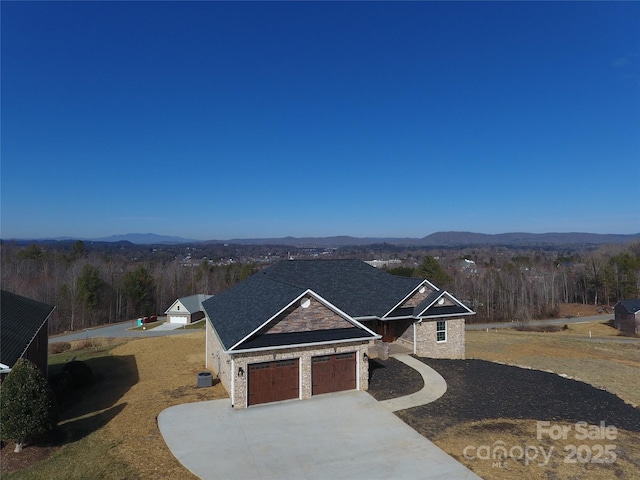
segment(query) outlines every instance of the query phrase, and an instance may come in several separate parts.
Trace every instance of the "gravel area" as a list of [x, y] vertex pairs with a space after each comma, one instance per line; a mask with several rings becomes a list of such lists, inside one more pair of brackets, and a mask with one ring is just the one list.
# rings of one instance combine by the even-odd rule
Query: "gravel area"
[[[444, 396], [430, 404], [398, 412], [397, 415], [423, 435], [432, 439], [442, 430], [462, 423], [488, 419], [526, 419], [575, 422], [584, 421], [592, 425], [598, 425], [601, 421], [625, 430], [640, 432], [640, 410], [626, 403], [615, 395], [582, 382], [562, 377], [552, 373], [499, 364], [482, 360], [442, 360], [418, 358], [440, 373], [447, 381], [447, 391]], [[369, 392], [378, 400], [392, 398], [414, 392], [422, 388], [422, 377], [416, 372], [418, 380], [406, 370], [407, 366], [391, 357], [388, 361], [374, 360], [383, 366], [372, 369]]]
[[424, 382], [420, 373], [407, 365], [392, 357], [386, 360], [374, 359], [369, 360], [369, 386], [368, 393], [372, 395], [376, 400], [381, 401], [408, 395], [417, 392], [423, 388]]

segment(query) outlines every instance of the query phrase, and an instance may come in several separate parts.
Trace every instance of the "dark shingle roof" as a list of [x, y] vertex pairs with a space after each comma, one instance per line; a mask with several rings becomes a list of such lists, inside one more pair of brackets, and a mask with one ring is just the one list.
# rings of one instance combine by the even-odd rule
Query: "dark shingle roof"
[[281, 262], [272, 266], [223, 292], [203, 302], [203, 306], [225, 348], [229, 349], [257, 329], [287, 306], [306, 291], [311, 290], [351, 317], [381, 317], [391, 310], [420, 284], [423, 280], [411, 278], [394, 276], [358, 260], [295, 260]]
[[0, 300], [0, 363], [12, 367], [23, 354], [35, 336], [46, 321], [55, 307], [2, 290]]
[[444, 292], [437, 290], [432, 292], [418, 305], [413, 309], [413, 314], [419, 315], [439, 298]]
[[[413, 312], [414, 316], [429, 317], [436, 317], [458, 315], [471, 315], [475, 313], [469, 309], [447, 292], [443, 290], [436, 290], [426, 297], [420, 304], [416, 306]], [[448, 298], [454, 305], [441, 305], [435, 302], [441, 298]]]
[[242, 343], [242, 349], [257, 348], [268, 346], [293, 345], [321, 342], [329, 342], [338, 340], [357, 339], [365, 338], [371, 335], [359, 328], [354, 327], [352, 328], [347, 328], [328, 330], [322, 330], [287, 333], [257, 335]]
[[622, 300], [619, 302], [629, 313], [633, 313], [634, 314], [639, 311], [640, 311], [640, 299], [633, 299], [631, 300]]
[[218, 335], [224, 347], [229, 349], [291, 303], [295, 298], [303, 293], [305, 289], [269, 280], [263, 273], [259, 273], [206, 300], [202, 304]]
[[359, 260], [299, 260], [295, 261], [283, 261], [265, 270], [264, 274], [275, 280], [311, 289], [352, 317], [384, 316], [410, 293], [422, 283], [421, 279], [397, 276], [390, 274]]

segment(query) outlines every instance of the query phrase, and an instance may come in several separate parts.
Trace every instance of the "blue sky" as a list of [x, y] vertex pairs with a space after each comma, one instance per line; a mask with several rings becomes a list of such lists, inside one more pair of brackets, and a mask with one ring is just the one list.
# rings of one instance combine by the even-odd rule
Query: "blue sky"
[[1, 34], [1, 238], [71, 237], [92, 238], [135, 231], [204, 239], [334, 235], [420, 237], [439, 231], [640, 233], [640, 2], [581, 2], [377, 2], [189, 3], [157, 2], [1, 2]]

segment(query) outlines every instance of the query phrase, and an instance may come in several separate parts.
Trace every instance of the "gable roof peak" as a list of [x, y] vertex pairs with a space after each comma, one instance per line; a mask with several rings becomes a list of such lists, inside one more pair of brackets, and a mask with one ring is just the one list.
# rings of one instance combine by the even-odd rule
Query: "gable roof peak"
[[637, 313], [640, 309], [640, 299], [630, 299], [628, 300], [620, 300], [619, 303], [624, 306], [625, 309], [630, 313]]

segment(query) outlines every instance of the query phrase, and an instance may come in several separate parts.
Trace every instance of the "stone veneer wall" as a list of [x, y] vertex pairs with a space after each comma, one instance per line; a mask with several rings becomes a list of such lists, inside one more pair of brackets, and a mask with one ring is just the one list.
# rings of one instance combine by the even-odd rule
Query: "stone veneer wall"
[[272, 325], [269, 326], [266, 334], [310, 331], [330, 329], [347, 328], [353, 328], [352, 324], [314, 298], [307, 297], [310, 303], [307, 308], [300, 306], [290, 311], [282, 313], [282, 318]]
[[413, 296], [409, 297], [405, 302], [400, 305], [401, 308], [410, 307], [414, 307], [418, 305], [428, 296], [434, 291], [427, 286], [428, 285], [424, 285], [425, 289], [421, 294], [419, 290], [415, 292]]
[[[304, 347], [261, 351], [257, 352], [239, 353], [232, 356], [225, 353], [210, 323], [207, 320], [207, 356], [206, 363], [207, 367], [216, 373], [234, 402], [233, 407], [237, 409], [246, 408], [247, 400], [248, 364], [298, 358], [301, 377], [300, 394], [300, 399], [307, 399], [311, 397], [311, 357], [338, 353], [356, 352], [357, 386], [358, 390], [368, 390], [368, 380], [369, 376], [368, 359], [363, 359], [373, 341], [343, 343], [325, 346]], [[245, 374], [241, 377], [237, 376], [237, 371], [241, 366]], [[232, 375], [236, 375], [233, 379], [233, 393], [231, 379]], [[221, 367], [218, 371], [218, 362]], [[233, 371], [231, 370], [233, 359]]]
[[437, 319], [426, 320], [416, 325], [416, 355], [418, 356], [434, 358], [465, 359], [465, 318], [446, 318], [447, 337], [445, 342], [436, 342], [436, 327]]
[[[332, 346], [319, 346], [306, 348], [302, 347], [298, 348], [246, 353], [234, 355], [236, 372], [240, 366], [248, 373], [248, 364], [298, 358], [301, 378], [300, 391], [300, 399], [311, 399], [312, 384], [311, 373], [311, 358], [315, 356], [356, 352], [356, 361], [357, 377], [356, 384], [358, 390], [368, 390], [368, 359], [364, 361], [364, 353], [368, 352], [370, 341], [362, 343], [337, 344]], [[234, 382], [235, 398], [234, 408], [238, 409], [247, 407], [247, 386], [248, 376], [245, 372], [244, 377], [236, 377]]]

